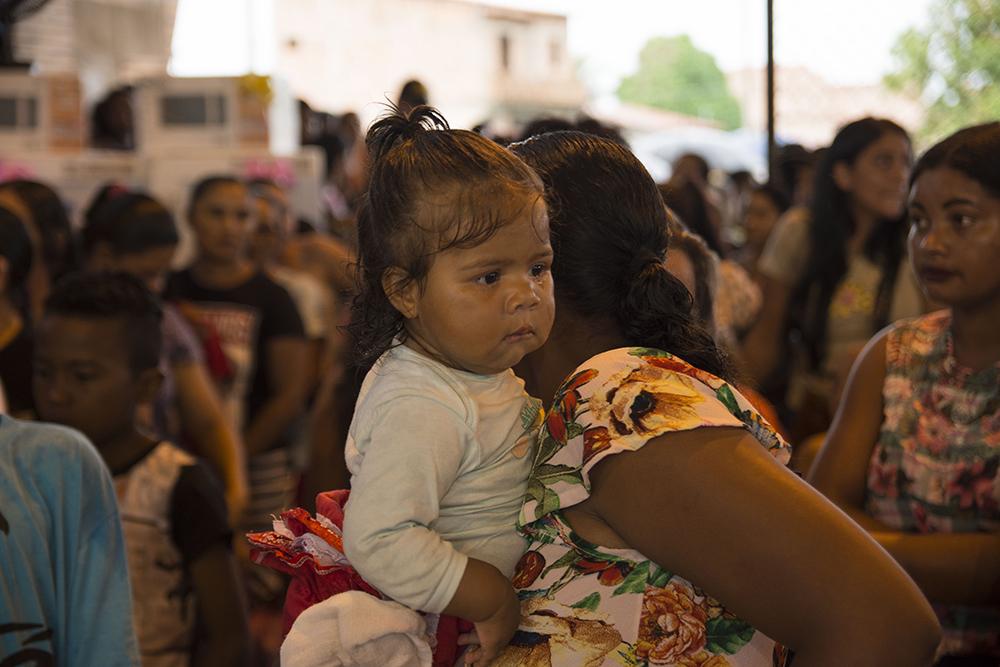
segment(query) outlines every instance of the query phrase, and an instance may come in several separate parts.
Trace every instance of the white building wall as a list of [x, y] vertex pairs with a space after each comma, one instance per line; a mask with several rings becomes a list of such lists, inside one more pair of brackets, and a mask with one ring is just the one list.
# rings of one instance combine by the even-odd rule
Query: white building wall
[[[335, 112], [356, 111], [365, 124], [380, 113], [386, 99], [395, 101], [403, 82], [417, 78], [427, 86], [431, 100], [456, 127], [468, 127], [491, 116], [511, 99], [524, 98], [544, 106], [578, 106], [585, 98], [565, 48], [565, 21], [564, 17], [509, 11], [453, 0], [280, 0], [275, 7], [275, 27], [278, 45], [277, 71], [288, 79], [292, 89], [314, 107]], [[511, 48], [507, 73], [502, 70], [500, 36], [506, 33]], [[563, 50], [553, 67], [551, 53], [553, 42]]]

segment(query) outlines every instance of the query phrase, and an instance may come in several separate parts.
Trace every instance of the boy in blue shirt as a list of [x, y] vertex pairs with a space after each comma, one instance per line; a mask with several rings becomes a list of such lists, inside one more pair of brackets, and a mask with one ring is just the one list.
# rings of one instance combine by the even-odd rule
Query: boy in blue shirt
[[0, 618], [0, 664], [70, 665], [85, 667], [138, 665], [121, 525], [110, 475], [93, 446], [79, 433], [59, 426], [26, 422], [0, 414]]

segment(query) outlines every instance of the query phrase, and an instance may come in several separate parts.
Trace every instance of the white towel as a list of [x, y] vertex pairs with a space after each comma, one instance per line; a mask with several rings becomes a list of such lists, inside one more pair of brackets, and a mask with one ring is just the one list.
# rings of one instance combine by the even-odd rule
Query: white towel
[[281, 667], [429, 667], [432, 663], [432, 650], [425, 620], [421, 615], [395, 602], [382, 600], [361, 591], [347, 591], [333, 596], [308, 608], [297, 618], [281, 646]]

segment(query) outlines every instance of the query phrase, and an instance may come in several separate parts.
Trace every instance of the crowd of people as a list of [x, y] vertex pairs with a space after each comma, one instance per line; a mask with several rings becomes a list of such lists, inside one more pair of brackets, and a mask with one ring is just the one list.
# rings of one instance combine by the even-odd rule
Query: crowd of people
[[[30, 180], [0, 182], [0, 664], [272, 665], [383, 665], [911, 665], [1000, 665], [1000, 200], [1000, 122], [965, 128], [916, 157], [908, 132], [888, 119], [865, 118], [849, 123], [821, 151], [782, 148], [771, 183], [715, 170], [697, 154], [679, 156], [666, 183], [655, 183], [618, 131], [589, 119], [539, 118], [515, 138], [451, 128], [417, 83], [363, 138], [356, 116], [326, 117], [303, 105], [303, 138], [328, 152], [327, 220], [299, 220], [283, 182], [223, 173], [192, 182], [186, 209], [173, 213], [151, 193], [113, 182], [99, 189], [83, 211], [69, 211], [52, 185]], [[94, 132], [116, 148], [129, 148], [124, 88], [107, 99]], [[178, 268], [179, 213], [196, 242], [191, 261]]]

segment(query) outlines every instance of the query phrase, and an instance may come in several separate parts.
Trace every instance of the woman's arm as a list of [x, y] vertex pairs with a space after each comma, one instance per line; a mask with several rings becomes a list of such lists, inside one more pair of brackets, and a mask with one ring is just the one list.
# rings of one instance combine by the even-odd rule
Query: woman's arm
[[1000, 536], [995, 533], [943, 533], [921, 534], [874, 531], [872, 535], [907, 571], [928, 598], [936, 603], [974, 605], [1000, 605]]
[[761, 277], [762, 307], [756, 320], [743, 341], [740, 352], [740, 357], [747, 373], [759, 387], [777, 368], [783, 350], [787, 348], [785, 330], [791, 298], [792, 288], [768, 277]]
[[886, 330], [874, 337], [860, 354], [848, 378], [846, 387], [822, 448], [815, 460], [808, 476], [811, 484], [866, 529], [873, 531], [887, 531], [887, 527], [866, 514], [864, 510], [867, 471], [873, 448], [878, 440], [883, 410], [882, 393], [886, 370]]
[[246, 664], [249, 642], [249, 635], [245, 605], [233, 555], [221, 542], [205, 552], [191, 563], [190, 568], [192, 585], [197, 605], [201, 635], [191, 664], [196, 667], [211, 667], [238, 666]]
[[911, 575], [927, 597], [935, 602], [965, 604], [996, 604], [1000, 599], [1000, 536], [985, 533], [963, 534], [917, 534], [894, 531], [865, 513], [863, 507], [868, 464], [879, 433], [882, 417], [882, 389], [885, 379], [886, 331], [875, 337], [861, 354], [851, 373], [843, 399], [829, 431], [824, 446], [808, 476], [812, 484], [866, 529]]
[[313, 405], [309, 421], [308, 433], [310, 453], [308, 467], [303, 473], [303, 497], [310, 504], [318, 493], [332, 489], [347, 489], [350, 484], [350, 474], [346, 466], [344, 446], [351, 414], [345, 409], [344, 402], [351, 400], [353, 393], [347, 385], [344, 368], [338, 366], [331, 369], [323, 380]]
[[268, 451], [291, 424], [302, 413], [308, 391], [306, 366], [308, 354], [308, 343], [304, 338], [290, 337], [280, 337], [269, 340], [266, 345], [266, 366], [271, 394], [250, 421], [244, 434], [248, 456]]
[[911, 579], [866, 533], [826, 499], [777, 462], [753, 438], [741, 430], [706, 428], [660, 436], [636, 452], [617, 455], [597, 464], [592, 473], [592, 497], [596, 511], [625, 541], [669, 571], [682, 573], [752, 625], [796, 652], [796, 667], [837, 666], [930, 665], [940, 638], [940, 629], [931, 608]]
[[203, 365], [197, 362], [187, 362], [171, 366], [176, 387], [177, 407], [184, 431], [193, 438], [199, 454], [209, 461], [222, 478], [229, 515], [232, 521], [241, 514], [248, 500], [248, 487], [243, 447], [235, 430], [226, 417], [211, 381]]

